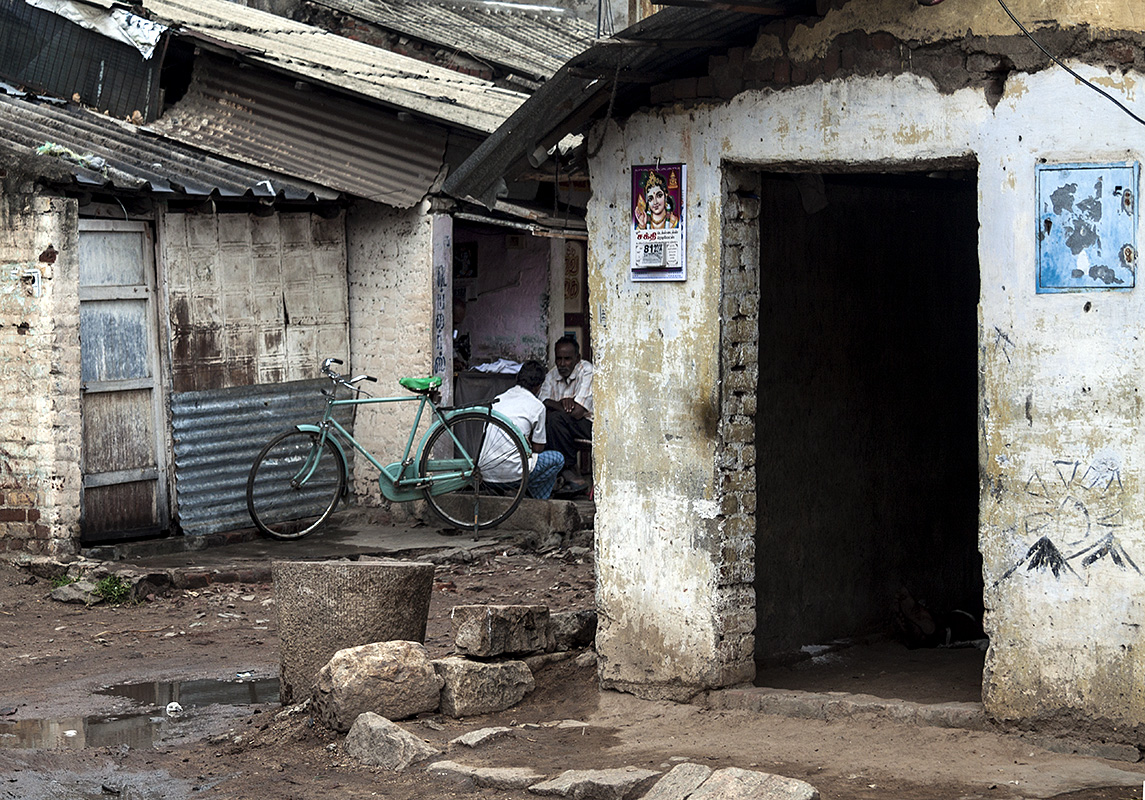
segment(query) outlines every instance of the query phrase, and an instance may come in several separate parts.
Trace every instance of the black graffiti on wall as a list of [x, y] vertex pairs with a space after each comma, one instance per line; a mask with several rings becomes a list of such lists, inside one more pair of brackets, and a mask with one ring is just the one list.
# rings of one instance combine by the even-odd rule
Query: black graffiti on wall
[[1086, 569], [1100, 562], [1143, 574], [1119, 540], [1118, 529], [1123, 526], [1122, 499], [1124, 491], [1118, 461], [1111, 457], [1103, 457], [1084, 467], [1080, 461], [1061, 459], [1052, 462], [1053, 470], [1046, 479], [1036, 471], [1025, 484], [1026, 495], [1033, 509], [1022, 518], [1025, 540], [1034, 539], [1024, 555], [995, 582], [996, 586], [1020, 570], [1050, 574], [1059, 579], [1065, 576], [1081, 577], [1075, 567]]

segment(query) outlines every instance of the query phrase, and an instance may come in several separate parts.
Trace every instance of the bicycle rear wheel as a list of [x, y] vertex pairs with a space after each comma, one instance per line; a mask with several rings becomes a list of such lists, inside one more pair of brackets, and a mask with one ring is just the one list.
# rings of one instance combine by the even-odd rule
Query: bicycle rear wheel
[[252, 519], [261, 532], [276, 539], [298, 539], [310, 534], [326, 522], [334, 510], [346, 487], [346, 469], [343, 456], [330, 440], [321, 441], [318, 434], [294, 430], [281, 434], [265, 446], [256, 459], [247, 481], [247, 506]]
[[450, 524], [462, 529], [483, 530], [500, 524], [516, 510], [525, 493], [528, 475], [528, 460], [518, 432], [508, 423], [483, 412], [462, 412], [451, 417], [446, 426], [437, 426], [431, 433], [422, 452], [419, 468], [419, 476], [431, 478], [457, 472], [465, 466], [459, 461], [463, 456], [454, 441], [454, 437], [471, 456], [479, 455], [477, 469], [464, 485], [446, 494], [432, 494], [432, 487], [425, 490], [426, 500], [438, 515]]

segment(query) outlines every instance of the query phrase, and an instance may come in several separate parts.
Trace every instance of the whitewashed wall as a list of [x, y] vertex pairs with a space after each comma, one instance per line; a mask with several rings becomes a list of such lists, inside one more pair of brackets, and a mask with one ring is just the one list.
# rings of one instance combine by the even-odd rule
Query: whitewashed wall
[[[351, 209], [347, 217], [347, 245], [350, 322], [350, 362], [341, 369], [352, 374], [366, 373], [378, 377], [378, 383], [366, 386], [373, 395], [398, 396], [409, 393], [396, 383], [400, 377], [424, 377], [433, 373], [433, 218], [422, 208], [403, 210], [365, 203]], [[399, 460], [416, 408], [415, 402], [361, 407], [357, 416], [355, 434], [384, 464]], [[367, 464], [355, 470], [355, 493], [367, 502], [380, 503], [377, 472]]]
[[[989, 712], [1003, 719], [1074, 713], [1124, 724], [1145, 722], [1144, 658], [1135, 640], [1145, 615], [1145, 537], [1140, 499], [1142, 346], [1139, 332], [1144, 291], [1036, 295], [1034, 179], [1036, 163], [1140, 161], [1145, 128], [1058, 68], [1033, 75], [1012, 75], [995, 109], [976, 88], [941, 95], [928, 80], [910, 76], [837, 80], [778, 92], [745, 92], [724, 106], [661, 110], [602, 127], [603, 145], [591, 165], [594, 192], [590, 209], [590, 272], [598, 348], [597, 511], [601, 672], [605, 684], [671, 694], [711, 684], [717, 611], [714, 577], [722, 563], [710, 541], [717, 504], [712, 417], [719, 373], [720, 175], [726, 162], [779, 169], [915, 169], [948, 158], [979, 165], [980, 361], [984, 386], [980, 409], [982, 486], [980, 546], [984, 559], [988, 631], [991, 635], [984, 694]], [[658, 161], [688, 163], [688, 282], [681, 284], [634, 284], [627, 278], [630, 166]], [[1028, 569], [1027, 552], [1041, 534], [1027, 531], [1031, 514], [1050, 514], [1066, 557], [1112, 531], [1122, 564], [1107, 556], [1084, 568], [1079, 557], [1060, 570]], [[1140, 74], [1114, 78], [1103, 70], [1074, 66], [1139, 111]]]

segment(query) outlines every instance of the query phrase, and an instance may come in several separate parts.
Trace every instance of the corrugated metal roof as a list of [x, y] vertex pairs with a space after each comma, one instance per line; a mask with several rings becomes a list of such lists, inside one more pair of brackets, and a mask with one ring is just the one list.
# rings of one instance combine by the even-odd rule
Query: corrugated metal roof
[[[771, 18], [752, 13], [692, 8], [670, 7], [658, 12], [572, 59], [555, 76], [545, 83], [496, 132], [485, 140], [446, 180], [442, 188], [454, 197], [473, 198], [491, 208], [500, 182], [521, 166], [526, 158], [540, 147], [550, 148], [567, 134], [583, 133], [592, 121], [608, 114], [615, 118], [623, 118], [648, 101], [648, 87], [653, 83], [706, 70], [708, 56], [713, 52], [753, 41], [763, 20]], [[807, 7], [803, 0], [772, 0], [769, 6], [795, 14]]]
[[[79, 184], [128, 190], [196, 196], [240, 197], [333, 200], [340, 193], [313, 183], [288, 178], [277, 172], [231, 163], [177, 143], [160, 139], [130, 124], [74, 106], [51, 106], [0, 94], [0, 149], [23, 157], [24, 164], [39, 165], [42, 176], [58, 179], [69, 174]], [[58, 155], [35, 155], [36, 148], [51, 142], [79, 156], [78, 160], [62, 150]]]
[[407, 208], [419, 203], [437, 179], [444, 163], [447, 133], [444, 128], [414, 118], [402, 121], [397, 115], [351, 98], [322, 91], [312, 91], [274, 75], [201, 56], [196, 61], [194, 77], [186, 95], [149, 128], [191, 145], [393, 206]]
[[[122, 119], [138, 111], [147, 120], [158, 115], [161, 95], [159, 87], [160, 62], [158, 58], [144, 59], [138, 49], [101, 31], [92, 30], [77, 24], [68, 17], [28, 4], [29, 0], [0, 0], [0, 76], [35, 93], [69, 98], [78, 93], [85, 105], [105, 110]], [[96, 17], [110, 18], [91, 8]]]
[[387, 29], [495, 64], [535, 79], [549, 78], [568, 60], [588, 48], [595, 37], [596, 27], [560, 7], [547, 10], [538, 6], [520, 6], [507, 2], [438, 2], [434, 0], [311, 0], [316, 4], [350, 15]]
[[177, 27], [205, 42], [242, 52], [244, 58], [284, 72], [379, 101], [455, 126], [485, 133], [495, 130], [525, 99], [525, 95], [496, 87], [492, 83], [345, 38], [320, 29], [223, 0], [145, 0], [144, 6], [156, 20]]

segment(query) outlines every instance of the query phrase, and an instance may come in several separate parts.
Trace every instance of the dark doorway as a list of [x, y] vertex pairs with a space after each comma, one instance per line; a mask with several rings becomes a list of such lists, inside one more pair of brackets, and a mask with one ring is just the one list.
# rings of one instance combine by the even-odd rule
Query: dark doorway
[[756, 657], [764, 665], [793, 656], [808, 646], [891, 633], [897, 591], [904, 587], [937, 610], [963, 609], [981, 614], [982, 581], [978, 542], [978, 327], [977, 190], [974, 172], [886, 175], [799, 176], [766, 173], [761, 179], [759, 377], [756, 425], [757, 444]]

